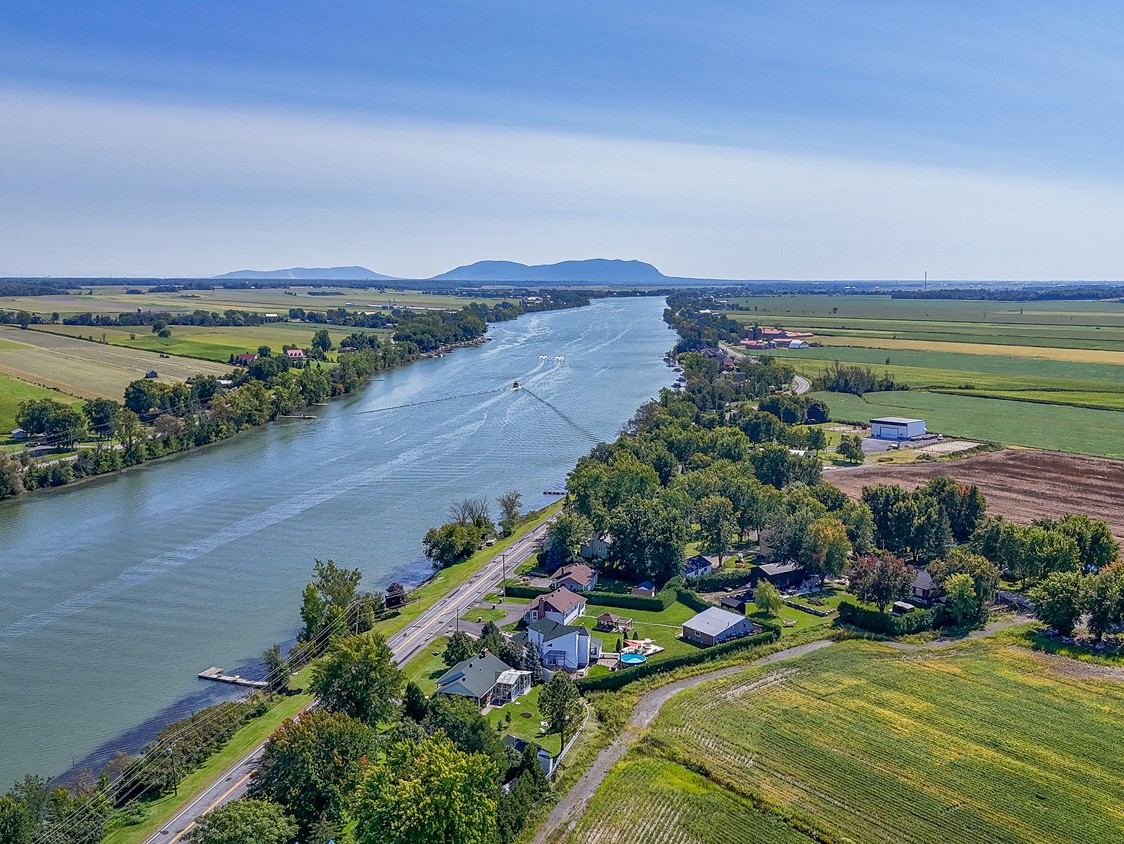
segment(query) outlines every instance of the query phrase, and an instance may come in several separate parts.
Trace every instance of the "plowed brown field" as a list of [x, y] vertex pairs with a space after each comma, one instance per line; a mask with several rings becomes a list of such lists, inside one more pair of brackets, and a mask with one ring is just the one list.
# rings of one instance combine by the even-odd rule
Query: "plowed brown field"
[[868, 466], [851, 470], [830, 471], [824, 478], [857, 499], [863, 487], [878, 484], [897, 484], [910, 490], [939, 475], [946, 475], [964, 483], [976, 484], [987, 497], [989, 512], [1018, 522], [1028, 522], [1041, 517], [1058, 517], [1073, 513], [1081, 513], [1106, 520], [1118, 540], [1124, 541], [1124, 461], [1043, 451], [1010, 449], [952, 462], [910, 464], [895, 466]]

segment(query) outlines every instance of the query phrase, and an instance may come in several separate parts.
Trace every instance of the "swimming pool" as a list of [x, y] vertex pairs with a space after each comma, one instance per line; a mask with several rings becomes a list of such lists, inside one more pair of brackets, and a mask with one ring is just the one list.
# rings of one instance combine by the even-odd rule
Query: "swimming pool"
[[636, 665], [644, 663], [646, 661], [647, 657], [641, 654], [635, 653], [627, 653], [621, 655], [619, 658], [621, 663], [628, 665]]

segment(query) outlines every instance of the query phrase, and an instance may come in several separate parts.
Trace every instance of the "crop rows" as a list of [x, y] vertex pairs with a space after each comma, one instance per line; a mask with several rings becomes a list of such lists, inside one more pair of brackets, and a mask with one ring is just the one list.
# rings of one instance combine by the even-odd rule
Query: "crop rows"
[[596, 799], [567, 840], [567, 844], [746, 844], [805, 844], [808, 840], [780, 822], [754, 810], [747, 802], [674, 763], [641, 756], [622, 763], [607, 779]]
[[1124, 791], [1124, 765], [1118, 750], [1124, 743], [1124, 689], [1120, 685], [1056, 676], [1038, 656], [979, 644], [936, 655], [908, 655], [870, 644], [846, 643], [805, 658], [797, 672], [738, 694], [731, 693], [747, 683], [744, 675], [673, 698], [657, 722], [655, 737], [676, 753], [694, 759], [715, 778], [793, 812], [815, 826], [861, 841], [947, 842], [1120, 841], [1124, 818], [1119, 797]]

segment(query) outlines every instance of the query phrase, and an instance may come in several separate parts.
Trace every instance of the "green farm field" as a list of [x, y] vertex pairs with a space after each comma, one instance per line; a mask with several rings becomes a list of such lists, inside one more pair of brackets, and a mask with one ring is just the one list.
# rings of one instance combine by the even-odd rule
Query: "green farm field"
[[[83, 312], [100, 313], [135, 311], [138, 307], [173, 312], [188, 312], [200, 309], [212, 311], [231, 309], [284, 314], [292, 307], [321, 311], [331, 307], [346, 307], [350, 309], [371, 311], [386, 310], [392, 305], [421, 308], [457, 309], [469, 303], [473, 298], [444, 294], [430, 294], [415, 290], [400, 290], [392, 288], [339, 288], [339, 295], [310, 295], [311, 290], [332, 290], [332, 288], [293, 287], [286, 289], [238, 289], [190, 290], [167, 293], [126, 294], [124, 286], [96, 286], [73, 291], [69, 295], [25, 297], [0, 297], [0, 309], [26, 310], [33, 313], [70, 315]], [[142, 290], [152, 285], [138, 285]]]
[[832, 421], [861, 422], [880, 416], [906, 416], [926, 419], [930, 431], [946, 435], [1014, 445], [1107, 457], [1124, 458], [1124, 415], [1116, 411], [920, 391], [869, 392], [864, 397], [823, 391], [812, 395], [828, 403]]
[[19, 403], [27, 400], [52, 399], [66, 404], [75, 403], [77, 399], [66, 394], [34, 385], [0, 374], [0, 440], [4, 439], [12, 429], [16, 427], [16, 414]]
[[0, 343], [7, 341], [0, 349], [0, 371], [23, 382], [58, 391], [80, 398], [106, 397], [121, 400], [125, 386], [130, 382], [143, 377], [148, 370], [157, 370], [161, 382], [180, 382], [200, 373], [223, 377], [230, 372], [230, 367], [215, 362], [178, 357], [162, 358], [154, 352], [131, 349], [59, 335], [0, 326]]
[[821, 374], [836, 361], [871, 367], [877, 374], [892, 373], [896, 381], [917, 389], [933, 388], [972, 395], [1020, 399], [1117, 410], [1124, 410], [1124, 365], [1033, 358], [1024, 356], [967, 354], [963, 353], [853, 347], [815, 347], [802, 350], [777, 349], [772, 354], [789, 362], [799, 372], [812, 379]]
[[1117, 751], [1124, 737], [1124, 683], [1106, 676], [1104, 669], [983, 640], [930, 651], [904, 652], [876, 643], [849, 640], [798, 659], [749, 670], [675, 696], [665, 706], [649, 734], [608, 777], [567, 841], [571, 844], [618, 841], [786, 844], [797, 841], [907, 842], [949, 844], [1061, 841], [1092, 844], [1119, 839], [1124, 823], [1124, 762]]
[[943, 342], [1119, 351], [1124, 340], [1124, 303], [1095, 301], [1035, 302], [1011, 302], [891, 299], [887, 296], [839, 296], [802, 295], [796, 296], [746, 297], [729, 301], [752, 310], [730, 312], [730, 316], [743, 324], [780, 325], [786, 328], [814, 331], [819, 342], [842, 342], [876, 346], [882, 341]]
[[[273, 323], [260, 326], [222, 327], [169, 326], [172, 334], [169, 338], [159, 338], [144, 326], [125, 328], [57, 325], [45, 326], [41, 330], [46, 333], [90, 339], [111, 345], [227, 363], [232, 354], [255, 352], [259, 346], [266, 345], [279, 354], [285, 344], [309, 348], [315, 331], [326, 327], [335, 345], [356, 329], [299, 323]], [[389, 331], [357, 329], [369, 333], [387, 335]]]

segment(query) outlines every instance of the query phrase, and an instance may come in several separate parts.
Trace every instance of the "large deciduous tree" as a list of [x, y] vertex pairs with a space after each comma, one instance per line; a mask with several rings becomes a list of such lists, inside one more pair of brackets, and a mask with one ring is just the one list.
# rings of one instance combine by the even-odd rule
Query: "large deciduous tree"
[[734, 506], [728, 498], [720, 495], [709, 495], [698, 501], [697, 516], [701, 537], [710, 551], [718, 555], [720, 565], [724, 556], [729, 552], [737, 527]]
[[419, 740], [407, 739], [391, 745], [383, 759], [370, 766], [356, 795], [352, 813], [356, 823], [355, 840], [361, 844], [494, 844], [497, 836], [496, 819], [496, 788], [492, 763], [486, 756], [461, 752], [446, 737], [438, 735]]
[[662, 497], [647, 499], [636, 497], [627, 501], [616, 510], [611, 521], [613, 540], [610, 551], [610, 558], [618, 568], [624, 578], [633, 581], [651, 580], [661, 584], [681, 573], [685, 547], [689, 528], [681, 511]]
[[343, 818], [347, 799], [359, 784], [361, 764], [373, 756], [377, 748], [377, 736], [372, 728], [343, 713], [331, 713], [318, 708], [303, 713], [299, 721], [287, 721], [275, 732], [266, 745], [260, 766], [252, 777], [249, 792], [252, 797], [270, 800], [284, 808], [297, 822], [303, 836], [323, 820], [338, 824]]
[[539, 709], [551, 732], [559, 733], [563, 748], [568, 736], [576, 729], [584, 712], [577, 686], [567, 673], [558, 670], [542, 688], [539, 698]]
[[850, 588], [859, 599], [865, 602], [874, 603], [882, 612], [892, 602], [903, 599], [909, 595], [915, 575], [914, 570], [907, 566], [901, 558], [886, 552], [879, 555], [862, 557], [852, 563], [850, 573]]
[[313, 666], [310, 687], [326, 708], [332, 711], [343, 712], [372, 726], [389, 718], [394, 712], [404, 684], [402, 674], [392, 661], [392, 654], [384, 638], [376, 633], [343, 637], [334, 641], [324, 657]]
[[214, 809], [201, 817], [186, 837], [187, 844], [291, 844], [298, 832], [297, 823], [286, 815], [281, 806], [271, 801], [252, 799], [239, 799]]
[[1053, 572], [1044, 579], [1030, 594], [1037, 618], [1063, 636], [1071, 636], [1083, 610], [1082, 595], [1082, 577], [1076, 572]]

